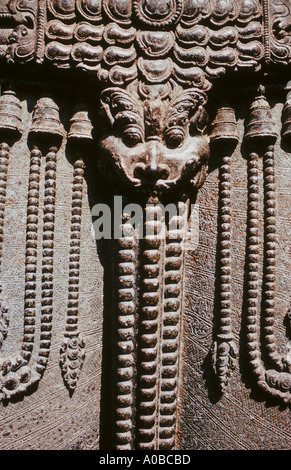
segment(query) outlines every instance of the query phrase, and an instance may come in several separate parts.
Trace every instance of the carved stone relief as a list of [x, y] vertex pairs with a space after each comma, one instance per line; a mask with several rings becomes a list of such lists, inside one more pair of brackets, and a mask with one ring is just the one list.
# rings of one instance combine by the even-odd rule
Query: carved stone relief
[[[101, 415], [110, 410], [108, 424], [101, 418], [101, 447], [108, 446], [121, 450], [140, 449], [172, 449], [183, 447], [183, 415], [185, 345], [191, 334], [187, 329], [188, 278], [192, 268], [199, 279], [201, 263], [189, 262], [192, 256], [202, 256], [204, 232], [195, 223], [200, 242], [197, 249], [185, 249], [189, 236], [192, 204], [202, 199], [214, 166], [218, 167], [218, 193], [209, 188], [209, 207], [217, 213], [217, 264], [211, 268], [217, 277], [216, 288], [200, 288], [195, 329], [203, 327], [203, 304], [212, 296], [217, 307], [210, 321], [213, 325], [208, 353], [218, 392], [222, 398], [229, 393], [243, 357], [260, 393], [289, 406], [291, 389], [290, 350], [290, 312], [286, 314], [288, 340], [278, 342], [276, 330], [282, 331], [281, 314], [277, 314], [278, 256], [276, 150], [287, 152], [291, 134], [289, 77], [291, 52], [290, 7], [288, 0], [158, 0], [80, 0], [18, 1], [0, 1], [0, 57], [3, 67], [0, 103], [1, 159], [0, 256], [1, 292], [0, 325], [0, 399], [5, 404], [34, 396], [45, 379], [54, 349], [54, 325], [62, 320], [62, 333], [58, 332], [60, 377], [69, 398], [73, 400], [88, 360], [87, 339], [81, 327], [84, 315], [103, 324], [103, 357]], [[24, 255], [22, 320], [23, 332], [19, 347], [4, 347], [9, 338], [11, 307], [6, 285], [5, 230], [11, 160], [19, 140], [29, 163], [27, 170], [26, 210], [23, 228]], [[83, 276], [91, 278], [92, 235], [83, 228], [90, 207], [94, 218], [93, 201], [101, 199], [113, 208], [115, 195], [122, 195], [120, 233], [117, 240], [95, 243], [104, 269], [104, 295], [98, 289], [98, 314], [86, 313]], [[235, 252], [237, 241], [234, 194], [238, 186], [237, 174], [246, 181], [244, 196], [245, 225], [240, 227], [246, 245], [239, 245], [246, 258], [240, 272], [245, 273], [245, 283], [236, 284]], [[66, 274], [62, 287], [62, 311], [58, 310], [54, 299], [57, 253], [65, 251], [57, 243], [56, 213], [65, 196], [68, 208], [63, 238], [67, 244], [66, 258], [60, 262]], [[130, 206], [137, 202], [143, 209], [143, 237], [138, 236], [132, 222]], [[248, 88], [248, 113], [243, 108], [237, 85]], [[91, 242], [91, 256], [82, 269], [82, 254], [89, 238]], [[233, 168], [233, 155], [239, 155], [246, 174]], [[66, 173], [67, 190], [58, 190], [57, 179]], [[164, 217], [161, 207], [170, 204], [176, 209], [174, 214]], [[36, 82], [34, 94], [28, 75], [31, 70]], [[24, 71], [23, 80], [16, 76], [19, 68]], [[93, 365], [94, 349], [88, 350]], [[207, 227], [206, 240], [213, 229]]]
[[[239, 143], [231, 151], [231, 156], [226, 167], [225, 147], [215, 149], [214, 159], [209, 167], [209, 174], [197, 197], [200, 209], [200, 249], [187, 254], [185, 264], [189, 277], [185, 282], [185, 289], [188, 294], [185, 303], [185, 325], [183, 367], [186, 375], [182, 385], [183, 408], [181, 414], [180, 435], [182, 448], [207, 449], [290, 449], [290, 444], [286, 432], [289, 428], [290, 410], [287, 365], [289, 350], [290, 335], [288, 320], [290, 302], [289, 281], [289, 242], [285, 235], [290, 232], [290, 218], [287, 199], [289, 192], [288, 160], [290, 151], [279, 134], [282, 130], [281, 119], [286, 93], [284, 89], [274, 97], [274, 87], [266, 88], [266, 93], [276, 105], [272, 108], [272, 126], [267, 133], [274, 134], [261, 143], [249, 141], [242, 147], [241, 142], [258, 103], [264, 107], [265, 125], [270, 122], [270, 109], [259, 92], [252, 108], [253, 99], [246, 87], [241, 98], [232, 97], [237, 117]], [[228, 244], [221, 245], [227, 238], [227, 228], [230, 233], [231, 249], [227, 252]], [[222, 226], [225, 214], [231, 216], [226, 218], [228, 225]], [[210, 372], [213, 362], [215, 367], [215, 377]], [[235, 362], [232, 345], [236, 347], [237, 354]], [[272, 440], [266, 438], [268, 428], [272, 435]], [[215, 381], [221, 392], [214, 392]], [[220, 347], [221, 353], [217, 362], [217, 351]], [[199, 296], [202, 285], [204, 296]], [[238, 385], [242, 380], [244, 387]]]

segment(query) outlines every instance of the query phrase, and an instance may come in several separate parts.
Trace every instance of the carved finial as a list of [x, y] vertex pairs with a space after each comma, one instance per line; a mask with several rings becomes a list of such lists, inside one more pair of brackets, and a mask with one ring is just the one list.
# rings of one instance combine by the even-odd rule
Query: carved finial
[[277, 133], [275, 130], [275, 124], [273, 120], [270, 106], [265, 96], [265, 89], [261, 84], [258, 89], [258, 95], [255, 99], [251, 105], [250, 110], [249, 116], [246, 120], [246, 128], [245, 139], [249, 140], [253, 140], [262, 141], [268, 143], [275, 143], [277, 137]]
[[92, 134], [93, 126], [88, 114], [88, 110], [86, 104], [82, 103], [79, 103], [74, 111], [73, 117], [70, 120], [71, 126], [68, 135], [68, 139], [79, 139], [92, 140]]
[[31, 134], [35, 134], [57, 138], [58, 142], [63, 136], [63, 131], [59, 115], [59, 109], [55, 102], [50, 98], [45, 97], [38, 100], [34, 108], [33, 112], [32, 125], [30, 131]]
[[210, 138], [211, 142], [220, 142], [233, 144], [235, 146], [238, 142], [238, 136], [237, 123], [235, 114], [234, 109], [226, 104], [223, 104], [218, 110], [215, 118], [212, 124], [212, 130]]
[[21, 134], [21, 105], [19, 100], [14, 92], [10, 90], [6, 90], [0, 98], [0, 131], [7, 131], [11, 133], [17, 137], [17, 136]]

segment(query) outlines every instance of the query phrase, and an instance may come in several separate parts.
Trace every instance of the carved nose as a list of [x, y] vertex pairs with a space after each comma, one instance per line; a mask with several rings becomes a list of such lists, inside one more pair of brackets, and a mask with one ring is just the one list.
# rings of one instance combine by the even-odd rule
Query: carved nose
[[147, 179], [154, 180], [163, 179], [167, 179], [170, 173], [170, 168], [165, 164], [159, 163], [160, 153], [157, 142], [150, 142], [148, 146], [148, 160], [147, 164], [140, 162], [137, 163], [134, 170], [134, 176], [140, 179]]
[[168, 166], [163, 164], [159, 164], [155, 166], [151, 165], [146, 165], [142, 162], [138, 162], [135, 167], [134, 170], [134, 176], [142, 180], [145, 179], [153, 180], [158, 181], [156, 180], [161, 179], [166, 180], [170, 174], [170, 170]]
[[160, 152], [159, 150], [158, 143], [154, 141], [152, 141], [148, 143], [148, 156], [149, 162], [147, 168], [148, 168], [148, 172], [153, 173], [153, 174], [157, 172], [158, 168], [158, 160], [160, 156]]

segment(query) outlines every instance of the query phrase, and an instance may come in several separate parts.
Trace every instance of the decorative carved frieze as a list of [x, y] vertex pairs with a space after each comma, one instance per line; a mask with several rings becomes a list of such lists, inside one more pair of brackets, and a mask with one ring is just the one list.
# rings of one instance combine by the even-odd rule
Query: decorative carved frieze
[[74, 0], [64, 2], [60, 0], [41, 1], [31, 0], [21, 1], [1, 1], [0, 21], [4, 22], [1, 32], [1, 56], [10, 62], [47, 61], [61, 68], [77, 68], [93, 74], [105, 86], [124, 85], [136, 79], [139, 73], [148, 82], [160, 82], [172, 78], [183, 86], [196, 86], [207, 89], [214, 79], [232, 71], [261, 69], [263, 61], [286, 64], [290, 61], [290, 8], [288, 0], [231, 0], [226, 2], [187, 0], [160, 1], [156, 3], [147, 0], [122, 2], [110, 0], [106, 1]]
[[232, 310], [233, 306], [232, 293], [232, 279], [231, 275], [232, 259], [231, 253], [232, 227], [231, 193], [232, 185], [231, 162], [231, 155], [238, 142], [238, 135], [237, 124], [234, 110], [230, 107], [225, 105], [218, 110], [217, 115], [212, 125], [211, 141], [215, 146], [215, 150], [222, 158], [220, 169], [220, 182], [219, 221], [220, 233], [219, 248], [220, 264], [219, 268], [220, 272], [220, 296], [219, 325], [215, 340], [213, 344], [212, 360], [219, 387], [222, 392], [226, 389], [231, 371], [235, 366], [235, 360], [238, 354], [234, 339], [232, 328]]

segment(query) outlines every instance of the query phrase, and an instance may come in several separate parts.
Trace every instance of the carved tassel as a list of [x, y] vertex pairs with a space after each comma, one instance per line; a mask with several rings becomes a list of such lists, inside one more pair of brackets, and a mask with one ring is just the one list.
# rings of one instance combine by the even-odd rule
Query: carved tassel
[[153, 450], [157, 448], [158, 434], [158, 393], [159, 387], [158, 383], [159, 379], [158, 373], [159, 369], [159, 350], [161, 330], [161, 282], [163, 273], [161, 262], [161, 253], [163, 253], [163, 245], [161, 237], [162, 224], [161, 221], [161, 209], [154, 200], [145, 208], [145, 235], [143, 240], [142, 261], [142, 269], [141, 302], [139, 328], [139, 356], [138, 387], [137, 391], [138, 397], [138, 404], [137, 437], [138, 449], [147, 450]]
[[184, 243], [188, 205], [181, 202], [177, 204], [178, 213], [170, 219], [168, 229], [166, 235], [164, 280], [163, 297], [163, 307], [160, 361], [161, 361], [160, 385], [159, 422], [159, 440], [158, 449], [162, 450], [165, 449], [169, 450], [175, 448], [175, 443], [177, 420], [178, 387], [179, 383], [179, 366], [181, 339], [182, 311], [182, 306], [183, 298], [182, 294], [184, 262]]
[[25, 287], [24, 310], [24, 332], [20, 355], [5, 360], [2, 364], [2, 372], [4, 385], [2, 391], [3, 395], [3, 399], [8, 399], [15, 394], [25, 390], [26, 384], [30, 382], [31, 378], [31, 369], [28, 365], [30, 361], [34, 345], [36, 304], [35, 302], [36, 292], [36, 275], [37, 253], [38, 218], [39, 204], [39, 195], [40, 173], [41, 153], [37, 148], [31, 151], [30, 162], [30, 169], [28, 191], [27, 213], [26, 226], [26, 249], [25, 272]]
[[44, 193], [43, 239], [42, 248], [42, 267], [41, 312], [41, 322], [40, 343], [37, 363], [35, 369], [40, 379], [47, 366], [51, 343], [51, 334], [53, 310], [53, 264], [54, 242], [55, 203], [56, 189], [56, 173], [57, 151], [63, 136], [59, 118], [59, 109], [52, 99], [48, 98], [41, 98], [35, 107], [31, 129], [31, 135], [44, 146], [49, 148], [46, 158]]
[[[0, 148], [0, 273], [1, 271], [3, 236], [5, 212], [6, 196], [7, 182], [10, 153], [10, 146], [7, 141], [13, 141], [20, 137], [21, 133], [21, 106], [19, 101], [14, 92], [9, 90], [4, 92], [0, 99], [0, 134], [2, 134]], [[2, 293], [2, 280], [1, 278], [0, 289], [0, 350], [4, 340], [7, 336], [9, 323], [9, 311]]]
[[[144, 236], [141, 253], [140, 307], [139, 324], [136, 324], [136, 280], [137, 248], [135, 236], [127, 214], [123, 214], [122, 232], [124, 236], [118, 240], [118, 295], [117, 307], [118, 311], [117, 322], [117, 381], [116, 404], [116, 446], [117, 450], [142, 449], [173, 449], [175, 442], [178, 384], [180, 336], [182, 307], [183, 245], [187, 216], [187, 207], [184, 203], [179, 204], [179, 214], [171, 219], [165, 241], [163, 229], [162, 210], [154, 197], [145, 208]], [[135, 404], [137, 409], [136, 420], [136, 443], [134, 437], [134, 412]], [[135, 367], [136, 352], [134, 347], [137, 340], [137, 363]], [[163, 287], [162, 276], [165, 271], [165, 283]]]
[[[258, 385], [274, 397], [281, 397], [285, 403], [291, 403], [291, 375], [288, 371], [287, 359], [280, 354], [276, 345], [274, 328], [275, 318], [275, 300], [276, 278], [275, 268], [276, 260], [276, 224], [274, 146], [277, 136], [271, 114], [270, 107], [265, 98], [261, 87], [261, 93], [251, 106], [249, 120], [246, 126], [247, 131], [245, 136], [250, 145], [263, 149], [264, 158], [264, 247], [264, 268], [262, 292], [262, 309], [261, 313], [263, 330], [262, 342], [259, 338], [259, 314], [258, 310], [259, 286], [259, 274], [258, 270], [259, 250], [259, 158], [258, 152], [250, 151], [249, 162], [249, 177], [248, 228], [247, 240], [248, 246], [248, 290], [247, 303], [248, 307], [247, 324], [247, 343], [250, 361]], [[265, 369], [260, 350], [261, 346], [265, 348], [266, 358], [274, 369]]]
[[181, 322], [182, 310], [182, 295], [184, 256], [183, 244], [187, 218], [187, 205], [180, 203], [176, 204], [179, 212], [170, 219], [168, 229], [166, 229], [165, 222], [162, 218], [162, 210], [154, 197], [145, 209], [145, 236], [143, 240], [142, 261], [141, 302], [139, 325], [138, 346], [137, 408], [138, 412], [137, 433], [137, 447], [144, 450], [165, 449], [169, 450], [175, 447], [177, 415]]
[[36, 300], [36, 282], [37, 260], [38, 238], [39, 210], [40, 184], [41, 151], [36, 148], [31, 151], [30, 160], [30, 168], [28, 192], [27, 215], [26, 236], [25, 291], [24, 329], [24, 334], [21, 355], [26, 363], [29, 363], [31, 357], [34, 340], [35, 328]]
[[117, 310], [117, 329], [116, 333], [117, 355], [116, 410], [116, 450], [129, 450], [133, 448], [134, 396], [134, 383], [136, 371], [135, 364], [135, 358], [136, 304], [136, 238], [133, 232], [133, 228], [129, 221], [131, 215], [124, 213], [121, 228], [122, 232], [122, 236], [118, 241], [118, 269]]
[[218, 111], [213, 127], [211, 135], [211, 141], [216, 144], [216, 149], [221, 155], [222, 163], [220, 167], [219, 215], [220, 221], [220, 230], [219, 250], [220, 260], [220, 303], [219, 322], [214, 343], [212, 349], [212, 362], [217, 379], [219, 388], [222, 394], [226, 389], [231, 371], [235, 366], [235, 360], [237, 356], [237, 349], [234, 340], [231, 322], [232, 312], [231, 289], [231, 226], [232, 222], [231, 209], [231, 156], [238, 141], [237, 125], [234, 110], [228, 106], [222, 106]]
[[248, 213], [247, 248], [247, 327], [247, 347], [251, 366], [253, 370], [254, 374], [258, 381], [264, 380], [264, 369], [261, 358], [259, 342], [258, 308], [259, 294], [259, 188], [258, 184], [259, 178], [259, 157], [257, 153], [251, 152], [249, 156], [248, 167]]
[[42, 377], [47, 365], [50, 351], [51, 341], [51, 335], [53, 311], [53, 266], [54, 244], [55, 201], [56, 191], [56, 177], [57, 151], [57, 147], [51, 147], [46, 156], [45, 181], [44, 204], [43, 229], [42, 256], [41, 313], [41, 327], [39, 351], [36, 368], [36, 370]]
[[289, 81], [287, 85], [287, 89], [288, 91], [285, 104], [284, 105], [282, 113], [282, 140], [286, 141], [290, 143], [291, 139], [291, 81]]
[[78, 327], [79, 303], [79, 286], [80, 264], [80, 244], [81, 222], [82, 201], [84, 166], [83, 160], [79, 159], [74, 162], [73, 185], [72, 194], [71, 229], [71, 235], [69, 259], [69, 282], [68, 305], [65, 339], [62, 345], [60, 355], [60, 364], [64, 380], [70, 390], [75, 390], [77, 383], [85, 357], [85, 345], [84, 341], [79, 335]]
[[[76, 388], [85, 357], [85, 343], [79, 332], [78, 326], [79, 308], [79, 288], [80, 266], [81, 237], [82, 217], [82, 203], [84, 184], [84, 161], [79, 155], [74, 162], [72, 193], [71, 224], [71, 234], [69, 258], [69, 275], [68, 298], [68, 305], [65, 336], [60, 353], [60, 365], [64, 381], [71, 392]], [[81, 154], [85, 151], [83, 145], [92, 140], [92, 126], [85, 104], [79, 103], [71, 120], [71, 126], [68, 135], [68, 140], [73, 143], [75, 152]]]
[[275, 177], [274, 154], [274, 146], [270, 145], [264, 155], [264, 226], [265, 224], [264, 233], [264, 269], [263, 290], [262, 294], [263, 298], [262, 311], [264, 335], [264, 345], [269, 359], [279, 370], [283, 370], [283, 364], [281, 354], [278, 353], [275, 342], [274, 326], [276, 313], [275, 308], [276, 286], [276, 255], [277, 245], [276, 222], [276, 186]]
[[[8, 144], [2, 143], [0, 147], [0, 209], [0, 272], [2, 269], [2, 262], [3, 240], [4, 232], [3, 234], [4, 225], [5, 211], [6, 195], [7, 183], [7, 179], [9, 160], [10, 148]], [[2, 275], [1, 277], [1, 283], [0, 287], [1, 291], [0, 308], [0, 350], [4, 340], [7, 336], [9, 323], [9, 311], [2, 293], [3, 286], [2, 285]]]
[[51, 142], [59, 144], [62, 137], [58, 115], [58, 108], [52, 100], [43, 97], [35, 106], [33, 114], [33, 121], [30, 133], [36, 140], [50, 147], [46, 157], [44, 207], [42, 262], [41, 314], [40, 339], [38, 355], [34, 369], [29, 364], [34, 346], [36, 302], [37, 241], [38, 237], [40, 184], [40, 170], [42, 153], [36, 145], [31, 151], [27, 209], [25, 278], [24, 323], [24, 334], [20, 354], [14, 356], [3, 361], [1, 369], [2, 373], [2, 398], [6, 400], [17, 394], [23, 393], [34, 383], [40, 380], [46, 368], [50, 351], [52, 319], [53, 285], [53, 252], [56, 170], [56, 158], [57, 146], [50, 146]]
[[[256, 225], [256, 227], [250, 227], [248, 231], [248, 249], [249, 267], [251, 279], [249, 281], [249, 296], [255, 296], [256, 301], [253, 302], [255, 309], [251, 311], [254, 317], [252, 322], [257, 322], [258, 310], [258, 268], [259, 246], [258, 232], [259, 218], [259, 189], [258, 185], [259, 171], [258, 165], [259, 157], [255, 151], [250, 154], [249, 173], [249, 179], [250, 183], [249, 188], [249, 224]], [[264, 94], [264, 90], [261, 86], [259, 95], [251, 106], [249, 118], [246, 125], [246, 131], [245, 140], [256, 146], [262, 145], [265, 151], [269, 144], [277, 138], [276, 133], [274, 131], [274, 124], [272, 120], [270, 107], [265, 98]], [[276, 350], [273, 346], [267, 347], [270, 358], [272, 358], [277, 364], [280, 360], [277, 356]], [[269, 211], [273, 209], [268, 202], [268, 190], [267, 197], [265, 201], [267, 213], [264, 215], [269, 216]], [[274, 276], [273, 267], [267, 265], [267, 276]], [[267, 243], [269, 242], [268, 238], [273, 235], [267, 232], [266, 222], [270, 219], [266, 216], [265, 225], [265, 233], [267, 233]], [[266, 333], [268, 337], [268, 328], [265, 330], [264, 341], [267, 342]], [[273, 291], [274, 285], [272, 281], [272, 298], [274, 293]], [[269, 148], [273, 154], [273, 144]], [[258, 342], [255, 348], [259, 348]], [[269, 308], [268, 315], [271, 315]], [[272, 317], [274, 312], [272, 309]], [[258, 330], [258, 326], [254, 329]], [[270, 300], [273, 305], [273, 300]]]

